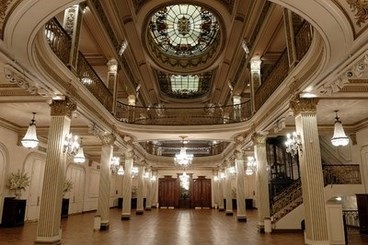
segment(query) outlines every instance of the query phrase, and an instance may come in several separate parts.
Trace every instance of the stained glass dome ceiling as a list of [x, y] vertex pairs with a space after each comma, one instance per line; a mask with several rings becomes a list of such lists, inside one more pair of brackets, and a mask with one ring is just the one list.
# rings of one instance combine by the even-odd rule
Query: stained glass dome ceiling
[[175, 4], [162, 7], [154, 12], [148, 19], [146, 38], [150, 55], [162, 68], [162, 65], [172, 68], [190, 68], [202, 66], [215, 57], [216, 51], [220, 47], [221, 39], [221, 30], [219, 20], [211, 11], [201, 6], [186, 4]]

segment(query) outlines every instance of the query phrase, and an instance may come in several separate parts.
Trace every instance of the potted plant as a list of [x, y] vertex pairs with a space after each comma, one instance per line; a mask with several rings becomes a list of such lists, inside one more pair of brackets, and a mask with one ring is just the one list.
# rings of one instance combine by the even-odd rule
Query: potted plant
[[21, 195], [21, 191], [26, 189], [26, 187], [28, 187], [30, 183], [30, 179], [27, 173], [26, 172], [22, 172], [18, 169], [19, 170], [15, 173], [11, 173], [8, 178], [7, 184], [6, 185], [10, 190], [14, 191], [14, 193], [16, 197], [16, 199], [19, 199]]

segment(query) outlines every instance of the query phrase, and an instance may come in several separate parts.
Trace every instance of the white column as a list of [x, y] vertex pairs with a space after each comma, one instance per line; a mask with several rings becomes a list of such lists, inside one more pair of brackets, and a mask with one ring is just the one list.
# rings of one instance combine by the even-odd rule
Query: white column
[[294, 113], [297, 134], [300, 135], [302, 146], [302, 151], [299, 150], [300, 169], [302, 189], [303, 201], [305, 212], [305, 229], [305, 244], [329, 244], [328, 236], [326, 208], [324, 194], [324, 184], [321, 159], [321, 157], [316, 113], [318, 100], [314, 98], [312, 99], [307, 99], [297, 98], [291, 102], [290, 105]]
[[144, 166], [139, 166], [138, 168], [137, 185], [138, 183], [137, 196], [137, 206], [136, 213], [137, 215], [141, 215], [144, 213], [143, 198], [144, 179]]
[[66, 155], [63, 153], [65, 136], [69, 134], [69, 130], [71, 121], [71, 113], [76, 109], [76, 105], [67, 98], [64, 101], [58, 100], [52, 101], [51, 108], [51, 118], [48, 136], [47, 152], [46, 159], [42, 192], [40, 210], [37, 233], [35, 244], [60, 244], [61, 240], [61, 231], [60, 227], [61, 217], [61, 208], [63, 192], [63, 184], [65, 179], [66, 163]]
[[220, 173], [219, 171], [219, 183], [218, 188], [219, 186], [219, 193], [218, 191], [219, 197], [218, 196], [219, 203], [219, 211], [223, 211], [225, 210], [224, 205], [224, 194], [225, 178], [225, 174], [222, 170]]
[[131, 197], [132, 177], [133, 157], [133, 152], [128, 150], [125, 154], [125, 170], [123, 182], [123, 191], [122, 189], [123, 195], [123, 202], [121, 218], [123, 220], [129, 220], [131, 215]]
[[233, 215], [232, 195], [231, 181], [232, 175], [230, 171], [230, 167], [229, 164], [226, 164], [225, 175], [225, 187], [224, 189], [226, 201], [226, 212], [225, 210], [226, 215]]
[[146, 201], [145, 210], [147, 211], [151, 211], [152, 203], [151, 197], [152, 181], [152, 172], [150, 170], [146, 170], [148, 174], [147, 177], [146, 179], [145, 177], [146, 191]]
[[100, 230], [107, 230], [109, 227], [109, 214], [110, 204], [111, 172], [110, 167], [111, 161], [113, 154], [113, 146], [115, 139], [115, 135], [109, 134], [105, 134], [99, 135], [101, 142], [102, 140], [102, 145], [100, 165], [100, 171], [99, 192], [97, 212], [97, 215], [101, 217]]
[[151, 199], [151, 202], [153, 207], [159, 208], [158, 205], [158, 173], [157, 171], [153, 171], [152, 174], [153, 177], [152, 180]]
[[246, 213], [245, 198], [245, 173], [243, 156], [242, 152], [238, 151], [235, 153], [236, 157], [235, 162], [237, 171], [237, 175], [236, 179], [237, 187], [236, 191], [237, 193], [237, 217], [238, 221], [247, 221]]
[[213, 171], [213, 176], [212, 180], [213, 188], [212, 187], [213, 191], [213, 199], [215, 208], [218, 208], [219, 202], [219, 197], [218, 193], [219, 189], [219, 184], [218, 173], [217, 171]]
[[258, 228], [259, 232], [264, 233], [264, 221], [266, 218], [270, 218], [269, 186], [267, 166], [266, 138], [266, 135], [256, 133], [252, 135], [252, 139], [254, 146], [255, 157], [257, 165], [256, 176], [257, 193], [258, 215]]

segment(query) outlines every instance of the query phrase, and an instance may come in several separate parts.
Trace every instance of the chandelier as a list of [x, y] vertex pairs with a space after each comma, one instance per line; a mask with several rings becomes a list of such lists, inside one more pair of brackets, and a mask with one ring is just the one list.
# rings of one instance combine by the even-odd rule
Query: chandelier
[[331, 142], [333, 146], [344, 146], [348, 145], [349, 141], [349, 139], [346, 135], [343, 128], [342, 124], [337, 114], [337, 112], [339, 111], [335, 110], [336, 115], [335, 119], [334, 130], [334, 134], [332, 138], [331, 137]]
[[120, 157], [113, 156], [110, 161], [110, 170], [111, 170], [113, 174], [117, 174], [120, 169]]
[[189, 179], [190, 181], [190, 176], [186, 174], [185, 169], [182, 175], [180, 175], [179, 179], [180, 177], [180, 185], [183, 189], [188, 190], [189, 190], [189, 186], [190, 184]]
[[187, 154], [186, 151], [186, 147], [184, 147], [184, 144], [188, 142], [184, 141], [184, 139], [187, 137], [185, 136], [178, 136], [182, 138], [182, 146], [179, 154], [176, 154], [174, 159], [175, 165], [179, 166], [184, 168], [187, 167], [192, 164], [193, 156], [193, 154]]
[[36, 148], [38, 145], [39, 141], [37, 137], [35, 119], [35, 112], [33, 112], [33, 117], [25, 135], [21, 141], [22, 145], [27, 148]]
[[80, 140], [80, 146], [78, 150], [76, 155], [74, 156], [73, 161], [76, 163], [83, 163], [85, 162], [85, 158], [84, 151], [82, 145], [82, 137]]
[[293, 134], [288, 133], [287, 135], [287, 139], [285, 143], [286, 147], [286, 152], [291, 154], [293, 157], [297, 155], [298, 153], [298, 149], [302, 154], [302, 145], [300, 135], [299, 135], [295, 132], [291, 133]]
[[65, 136], [64, 143], [64, 145], [63, 152], [66, 153], [71, 156], [75, 156], [78, 152], [80, 147], [79, 139], [77, 135], [72, 136], [74, 135], [71, 133], [69, 133], [69, 134]]
[[254, 157], [252, 156], [248, 156], [247, 159], [248, 159], [247, 168], [245, 173], [247, 174], [245, 175], [253, 175], [256, 170], [256, 162]]

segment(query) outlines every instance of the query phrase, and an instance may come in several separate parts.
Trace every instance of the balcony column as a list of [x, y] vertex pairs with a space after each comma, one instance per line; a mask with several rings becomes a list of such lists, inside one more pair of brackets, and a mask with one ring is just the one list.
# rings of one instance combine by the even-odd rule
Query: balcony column
[[152, 175], [152, 171], [151, 173], [150, 169], [146, 169], [146, 173], [149, 173], [145, 176], [147, 177], [143, 180], [145, 180], [146, 192], [145, 196], [146, 198], [145, 210], [147, 211], [151, 211], [152, 203], [151, 197], [152, 187], [152, 179], [151, 181]]
[[154, 207], [158, 208], [158, 180], [157, 178], [158, 174], [157, 169], [156, 171], [152, 171], [151, 186], [152, 184], [151, 193], [151, 202]]
[[237, 171], [236, 179], [237, 187], [236, 191], [237, 193], [237, 217], [238, 221], [247, 221], [246, 213], [245, 198], [245, 175], [244, 162], [243, 155], [241, 151], [236, 151], [235, 154], [236, 157], [235, 162], [236, 167]]
[[68, 97], [64, 100], [53, 100], [51, 104], [51, 117], [48, 138], [47, 150], [41, 199], [40, 210], [42, 210], [39, 215], [37, 234], [35, 244], [61, 244], [61, 231], [60, 227], [61, 223], [61, 210], [63, 191], [63, 186], [65, 178], [67, 156], [63, 153], [65, 136], [69, 134], [72, 113], [76, 108], [76, 104], [71, 102]]
[[116, 59], [112, 59], [107, 62], [108, 69], [107, 79], [108, 83], [108, 88], [111, 93], [113, 96], [113, 104], [110, 106], [112, 106], [111, 111], [112, 114], [115, 114], [116, 110], [116, 106], [118, 87], [117, 89], [118, 81], [118, 63]]
[[225, 185], [224, 189], [226, 201], [226, 212], [225, 210], [226, 215], [232, 216], [233, 214], [232, 196], [232, 192], [231, 181], [232, 175], [230, 171], [230, 165], [228, 160], [226, 160], [225, 179]]
[[138, 215], [142, 215], [144, 212], [143, 197], [144, 179], [144, 165], [140, 165], [139, 167], [138, 165], [137, 185], [138, 183], [137, 194], [137, 205], [136, 214]]
[[68, 34], [71, 38], [71, 48], [70, 50], [68, 66], [70, 67], [72, 71], [76, 72], [77, 70], [78, 57], [80, 37], [80, 33], [83, 15], [83, 9], [85, 8], [85, 4], [81, 4], [79, 5], [74, 5], [68, 8], [64, 11], [63, 28]]
[[324, 194], [324, 184], [321, 159], [320, 147], [316, 114], [316, 108], [318, 100], [314, 98], [307, 99], [303, 98], [296, 98], [290, 102], [290, 106], [294, 113], [295, 118], [296, 132], [301, 138], [302, 149], [299, 150], [300, 170], [302, 190], [304, 209], [305, 207], [305, 225], [306, 229], [305, 244], [329, 244], [327, 223]]
[[131, 197], [132, 177], [133, 157], [133, 152], [128, 150], [125, 154], [125, 171], [123, 181], [123, 191], [122, 189], [123, 195], [123, 204], [122, 209], [121, 220], [129, 220], [131, 215]]
[[293, 12], [286, 8], [283, 8], [283, 17], [285, 29], [286, 43], [288, 55], [289, 65], [290, 69], [294, 67], [298, 61], [297, 60], [296, 49], [294, 39], [295, 41], [295, 36], [293, 22]]
[[256, 175], [257, 196], [258, 210], [258, 228], [259, 232], [264, 233], [264, 221], [266, 218], [270, 218], [270, 212], [269, 189], [269, 180], [267, 168], [267, 163], [266, 140], [267, 138], [265, 134], [256, 133], [252, 135], [252, 140], [254, 144], [254, 148], [255, 158], [257, 164]]
[[100, 230], [109, 230], [109, 214], [110, 204], [111, 172], [110, 167], [111, 161], [113, 154], [113, 145], [115, 141], [115, 135], [108, 133], [103, 133], [99, 135], [99, 137], [102, 143], [100, 166], [99, 192], [98, 201], [97, 211], [97, 215], [101, 217]]
[[256, 56], [252, 58], [250, 62], [251, 72], [250, 76], [251, 76], [250, 82], [251, 100], [251, 111], [253, 115], [256, 111], [255, 97], [255, 93], [258, 88], [261, 84], [261, 64], [262, 62], [259, 56]]
[[219, 211], [223, 211], [225, 210], [224, 205], [224, 191], [225, 179], [225, 175], [223, 171], [221, 171], [220, 173], [219, 171], [218, 182], [219, 182], [218, 187], [218, 199]]

